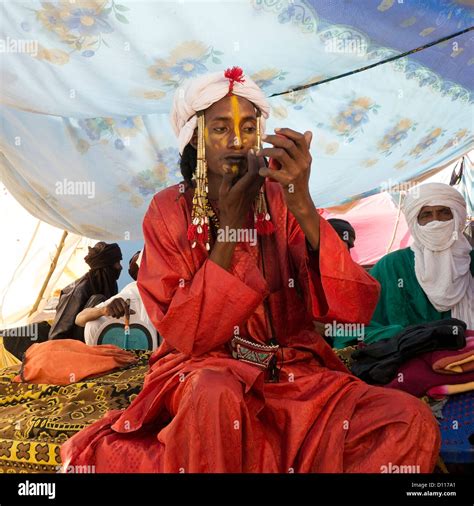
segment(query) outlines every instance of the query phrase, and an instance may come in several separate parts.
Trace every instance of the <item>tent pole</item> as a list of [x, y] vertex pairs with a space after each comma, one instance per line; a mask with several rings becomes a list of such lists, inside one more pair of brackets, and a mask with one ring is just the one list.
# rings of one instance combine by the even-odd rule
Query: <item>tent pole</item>
[[63, 233], [55, 255], [52, 261], [50, 266], [49, 271], [44, 281], [40, 291], [31, 311], [28, 316], [31, 316], [38, 308], [47, 286], [56, 267], [59, 257], [64, 246], [65, 242], [68, 232], [65, 230]]

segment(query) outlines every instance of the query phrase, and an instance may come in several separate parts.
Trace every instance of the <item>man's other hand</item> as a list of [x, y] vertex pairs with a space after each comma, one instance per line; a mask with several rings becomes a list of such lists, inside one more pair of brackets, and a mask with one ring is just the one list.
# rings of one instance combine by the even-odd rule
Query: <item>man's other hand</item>
[[128, 315], [135, 314], [135, 311], [129, 309], [127, 304], [124, 299], [120, 298], [115, 298], [117, 299], [112, 300], [108, 305], [103, 308], [103, 316], [107, 316], [115, 318], [119, 318], [125, 316], [123, 315]]

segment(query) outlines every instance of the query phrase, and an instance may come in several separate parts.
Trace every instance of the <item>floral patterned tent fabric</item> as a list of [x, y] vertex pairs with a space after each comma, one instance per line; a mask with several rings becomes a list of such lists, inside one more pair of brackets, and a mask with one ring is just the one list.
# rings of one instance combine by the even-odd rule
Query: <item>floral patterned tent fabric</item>
[[[173, 93], [187, 78], [239, 64], [265, 91], [272, 106], [268, 129], [280, 126], [313, 131], [311, 193], [318, 208], [339, 205], [407, 181], [454, 160], [472, 148], [474, 32], [469, 30], [473, 22], [474, 11], [466, 0], [331, 0], [245, 0], [221, 2], [94, 0], [24, 1], [2, 2], [0, 36], [2, 122], [0, 126], [0, 178], [14, 197], [31, 213], [46, 222], [81, 235], [104, 240], [141, 239], [141, 220], [155, 192], [180, 181], [177, 145], [168, 120]], [[345, 77], [339, 76], [433, 43], [430, 47]], [[299, 86], [332, 79], [336, 79], [296, 91]]]

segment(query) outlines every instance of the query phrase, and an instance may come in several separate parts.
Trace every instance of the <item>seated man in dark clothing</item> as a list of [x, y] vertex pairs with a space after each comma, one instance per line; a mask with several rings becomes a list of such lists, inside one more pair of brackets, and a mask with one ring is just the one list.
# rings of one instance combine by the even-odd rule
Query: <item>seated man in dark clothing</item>
[[90, 267], [89, 272], [63, 289], [56, 310], [56, 316], [52, 325], [45, 321], [14, 329], [10, 329], [4, 333], [0, 330], [6, 350], [21, 360], [25, 351], [33, 344], [42, 342], [51, 339], [59, 339], [64, 338], [84, 340], [84, 329], [74, 324], [77, 314], [87, 307], [93, 307], [101, 302], [106, 300], [118, 293], [117, 279], [119, 278], [122, 267], [120, 263], [122, 256], [120, 248], [117, 243], [109, 244], [99, 241], [95, 246], [89, 249], [89, 253], [84, 259]]
[[118, 287], [117, 283], [122, 267], [120, 262], [122, 258], [120, 247], [116, 243], [110, 244], [99, 242], [93, 248], [89, 248], [89, 253], [84, 259], [91, 269], [83, 276], [63, 289], [56, 310], [56, 316], [49, 332], [49, 339], [76, 339], [84, 341], [84, 329], [74, 324], [77, 314], [87, 307], [93, 307], [101, 302], [110, 298], [118, 293]]

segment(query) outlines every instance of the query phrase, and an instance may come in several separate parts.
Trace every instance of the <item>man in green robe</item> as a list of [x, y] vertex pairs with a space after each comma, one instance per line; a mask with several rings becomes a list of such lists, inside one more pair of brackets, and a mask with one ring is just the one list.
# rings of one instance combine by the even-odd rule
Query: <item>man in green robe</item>
[[[408, 193], [403, 209], [413, 240], [412, 246], [387, 254], [371, 269], [370, 274], [381, 283], [381, 294], [370, 324], [363, 332], [363, 341], [368, 344], [383, 339], [391, 338], [409, 326], [454, 317], [466, 322], [468, 329], [474, 329], [474, 255], [471, 245], [462, 232], [466, 222], [466, 202], [460, 193], [449, 185], [438, 183], [429, 183], [415, 188]], [[354, 344], [361, 338], [353, 333], [341, 331], [334, 337], [334, 348], [340, 348]]]

